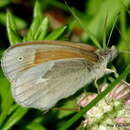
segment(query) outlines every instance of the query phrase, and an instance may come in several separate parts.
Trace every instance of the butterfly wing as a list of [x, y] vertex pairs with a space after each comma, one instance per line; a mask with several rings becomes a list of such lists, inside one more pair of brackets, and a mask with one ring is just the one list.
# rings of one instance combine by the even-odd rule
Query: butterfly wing
[[1, 65], [4, 72], [7, 78], [12, 82], [16, 81], [22, 73], [23, 73], [30, 68], [31, 68], [38, 65], [39, 64], [53, 60], [77, 58], [84, 58], [90, 61], [97, 62], [98, 59], [96, 54], [95, 53], [95, 48], [92, 47], [87, 45], [75, 43], [60, 41], [42, 41], [40, 42], [27, 42], [19, 44], [12, 46], [6, 50], [2, 58], [2, 62]]
[[85, 85], [91, 79], [88, 79], [86, 83], [86, 73], [89, 74], [88, 66], [89, 67], [90, 67], [87, 63], [86, 59], [80, 58], [74, 58], [72, 59], [58, 60], [46, 62], [46, 63], [35, 66], [28, 70], [19, 77], [15, 84], [12, 84], [12, 91], [15, 99], [17, 103], [27, 107], [37, 108], [45, 110], [47, 110], [54, 106], [59, 100], [67, 97], [73, 94], [79, 89]]

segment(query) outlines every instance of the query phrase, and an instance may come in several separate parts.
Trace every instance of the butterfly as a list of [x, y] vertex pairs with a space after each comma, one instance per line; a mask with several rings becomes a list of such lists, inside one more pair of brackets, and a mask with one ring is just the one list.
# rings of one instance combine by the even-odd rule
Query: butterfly
[[103, 49], [97, 49], [94, 47], [86, 44], [70, 42], [66, 41], [35, 41], [31, 42], [20, 43], [15, 45], [8, 48], [3, 55], [1, 65], [5, 75], [9, 80], [11, 84], [12, 95], [17, 103], [23, 106], [31, 108], [35, 108], [44, 110], [48, 110], [54, 106], [59, 100], [66, 98], [75, 93], [81, 88], [85, 85], [91, 82], [100, 78], [105, 74], [109, 73], [107, 69], [107, 65], [111, 60], [117, 56], [117, 50], [113, 45], [111, 48]]

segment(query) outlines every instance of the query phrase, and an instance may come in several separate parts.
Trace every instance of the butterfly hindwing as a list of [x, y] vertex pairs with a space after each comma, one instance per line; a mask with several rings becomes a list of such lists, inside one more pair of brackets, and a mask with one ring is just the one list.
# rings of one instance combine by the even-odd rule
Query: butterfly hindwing
[[15, 100], [20, 104], [27, 107], [39, 108], [40, 109], [47, 110], [56, 104], [59, 100], [67, 97], [75, 93], [79, 88], [83, 87], [84, 83], [86, 77], [86, 71], [88, 74], [87, 64], [85, 59], [77, 58], [74, 59], [58, 60], [52, 62], [52, 61], [47, 62], [34, 67], [28, 70], [23, 74], [21, 75], [15, 84], [13, 84], [12, 89]]

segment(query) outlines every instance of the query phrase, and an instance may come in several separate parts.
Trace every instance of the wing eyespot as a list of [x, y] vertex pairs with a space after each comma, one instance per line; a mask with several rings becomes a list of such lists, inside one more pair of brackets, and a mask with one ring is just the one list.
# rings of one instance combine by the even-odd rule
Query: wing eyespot
[[24, 60], [24, 56], [19, 56], [18, 58], [17, 56], [17, 61], [21, 61], [20, 62]]

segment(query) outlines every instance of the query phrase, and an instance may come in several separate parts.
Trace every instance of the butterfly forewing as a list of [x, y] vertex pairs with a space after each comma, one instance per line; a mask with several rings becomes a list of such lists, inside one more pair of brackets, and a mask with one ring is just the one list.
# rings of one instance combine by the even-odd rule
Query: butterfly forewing
[[68, 59], [77, 58], [85, 58], [85, 59], [93, 62], [97, 62], [98, 61], [98, 57], [94, 52], [95, 50], [96, 49], [88, 46], [88, 51], [87, 49], [87, 45], [84, 45], [76, 43], [76, 47], [75, 48], [75, 44], [70, 42], [57, 42], [53, 41], [51, 42], [46, 41], [42, 42], [31, 42], [18, 44], [9, 48], [4, 54], [3, 58], [2, 59], [2, 67], [5, 73], [5, 74], [11, 82], [13, 82], [17, 80], [22, 73], [23, 73], [30, 68], [31, 68], [39, 64], [43, 64], [42, 63], [54, 60]]

